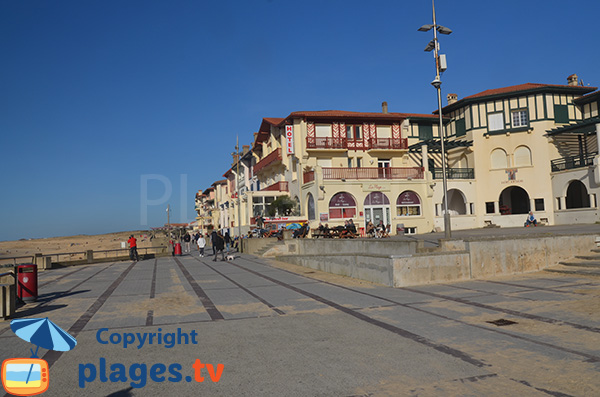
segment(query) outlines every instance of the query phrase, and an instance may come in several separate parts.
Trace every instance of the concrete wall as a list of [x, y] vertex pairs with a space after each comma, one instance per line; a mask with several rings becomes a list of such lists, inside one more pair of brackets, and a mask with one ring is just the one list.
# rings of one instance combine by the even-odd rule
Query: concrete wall
[[519, 274], [538, 271], [557, 264], [576, 255], [587, 254], [595, 247], [598, 234], [588, 235], [546, 236], [465, 241], [461, 240], [440, 240], [440, 251], [431, 253], [416, 253], [416, 242], [337, 240], [290, 240], [278, 247], [276, 253], [280, 260], [310, 268], [395, 287], [487, 278], [504, 275]]
[[390, 257], [367, 255], [341, 254], [343, 255], [314, 255], [292, 256], [282, 256], [277, 258], [280, 260], [305, 267], [326, 272], [345, 276], [389, 286], [393, 286], [393, 264]]

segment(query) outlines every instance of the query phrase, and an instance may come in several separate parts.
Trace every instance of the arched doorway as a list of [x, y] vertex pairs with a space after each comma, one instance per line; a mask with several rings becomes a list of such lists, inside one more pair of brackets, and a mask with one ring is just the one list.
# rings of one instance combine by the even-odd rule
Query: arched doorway
[[575, 180], [570, 182], [567, 190], [566, 201], [566, 209], [583, 208], [590, 208], [590, 201], [588, 192], [586, 187], [580, 180]]
[[372, 192], [367, 195], [364, 202], [365, 218], [365, 227], [370, 220], [376, 226], [381, 220], [384, 225], [391, 224], [390, 202], [387, 196], [381, 192]]
[[[467, 215], [467, 210], [466, 201], [464, 195], [460, 190], [456, 189], [451, 189], [447, 191], [448, 199], [448, 210], [451, 215]], [[444, 198], [442, 201], [442, 208], [444, 208]]]
[[315, 220], [316, 218], [315, 204], [313, 196], [311, 193], [308, 193], [307, 198], [307, 214], [308, 220]]
[[527, 214], [530, 210], [530, 201], [528, 193], [523, 188], [516, 186], [512, 186], [503, 190], [500, 195], [499, 200], [500, 211], [502, 215], [515, 214]]

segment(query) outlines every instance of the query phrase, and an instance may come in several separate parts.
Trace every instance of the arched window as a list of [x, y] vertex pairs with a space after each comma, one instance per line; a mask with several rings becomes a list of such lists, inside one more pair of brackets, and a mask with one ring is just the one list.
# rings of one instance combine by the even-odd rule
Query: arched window
[[372, 192], [365, 198], [364, 205], [367, 206], [378, 206], [389, 205], [390, 203], [389, 199], [388, 198], [384, 193], [380, 192]]
[[333, 196], [329, 203], [329, 219], [340, 219], [351, 218], [356, 215], [356, 202], [353, 196], [346, 192], [340, 192]]
[[413, 191], [405, 191], [398, 196], [396, 204], [397, 208], [397, 216], [417, 216], [421, 215], [421, 201], [419, 195]]
[[502, 149], [498, 148], [492, 151], [490, 159], [491, 161], [491, 168], [494, 169], [503, 169], [508, 168], [508, 160], [506, 152]]
[[566, 209], [581, 208], [590, 208], [590, 202], [588, 192], [586, 187], [580, 180], [575, 180], [570, 182], [567, 190], [566, 201]]
[[311, 193], [308, 193], [307, 198], [307, 214], [308, 220], [316, 220], [315, 204], [313, 196]]
[[526, 146], [520, 146], [515, 149], [514, 153], [514, 157], [515, 167], [530, 166], [532, 165], [531, 153], [530, 149]]

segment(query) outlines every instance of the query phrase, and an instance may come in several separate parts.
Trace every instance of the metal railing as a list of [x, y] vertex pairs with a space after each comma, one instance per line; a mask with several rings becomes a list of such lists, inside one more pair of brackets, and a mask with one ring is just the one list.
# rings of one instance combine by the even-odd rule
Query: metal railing
[[562, 171], [566, 170], [571, 169], [581, 168], [593, 165], [593, 160], [597, 153], [593, 153], [586, 156], [581, 155], [565, 157], [553, 160], [551, 160], [551, 171], [553, 172]]
[[[474, 168], [446, 168], [446, 175], [447, 179], [475, 179], [474, 172]], [[433, 175], [433, 179], [443, 179], [443, 172], [442, 168], [436, 168], [431, 169]]]

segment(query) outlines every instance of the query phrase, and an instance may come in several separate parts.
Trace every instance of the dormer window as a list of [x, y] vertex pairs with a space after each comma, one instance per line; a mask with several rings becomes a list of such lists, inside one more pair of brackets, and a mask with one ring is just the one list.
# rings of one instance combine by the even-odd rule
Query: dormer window
[[503, 113], [493, 113], [488, 115], [488, 130], [491, 131], [496, 131], [503, 130], [504, 128]]
[[512, 119], [512, 126], [513, 128], [526, 127], [528, 126], [528, 119], [527, 110], [517, 110], [519, 111], [514, 111], [511, 113]]

